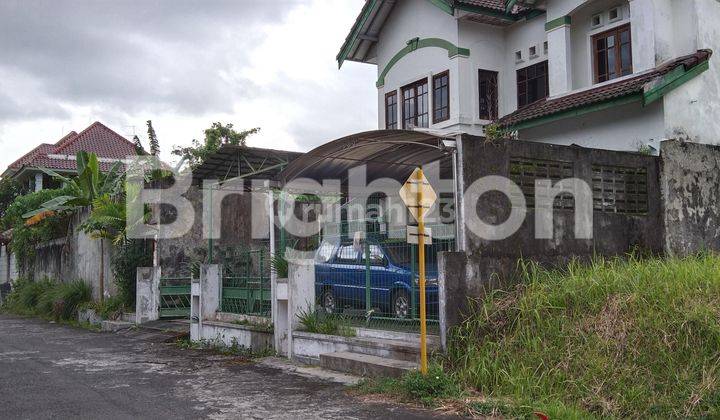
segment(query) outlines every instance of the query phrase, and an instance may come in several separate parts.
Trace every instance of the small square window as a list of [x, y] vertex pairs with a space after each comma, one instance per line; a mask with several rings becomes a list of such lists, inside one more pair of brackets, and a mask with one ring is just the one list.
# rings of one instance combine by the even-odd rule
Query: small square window
[[594, 28], [601, 26], [602, 26], [602, 16], [601, 14], [597, 14], [597, 15], [592, 16], [591, 21], [591, 26]]
[[530, 58], [534, 58], [537, 57], [537, 50], [536, 46], [533, 46], [529, 48], [529, 54]]
[[543, 44], [543, 49], [544, 55], [548, 55], [549, 47], [548, 48], [548, 43], [546, 40]]
[[614, 22], [622, 19], [622, 11], [620, 7], [615, 7], [617, 8], [610, 9], [608, 13], [609, 22]]
[[516, 51], [515, 54], [515, 58], [516, 62], [521, 62], [523, 60], [522, 57], [522, 51]]

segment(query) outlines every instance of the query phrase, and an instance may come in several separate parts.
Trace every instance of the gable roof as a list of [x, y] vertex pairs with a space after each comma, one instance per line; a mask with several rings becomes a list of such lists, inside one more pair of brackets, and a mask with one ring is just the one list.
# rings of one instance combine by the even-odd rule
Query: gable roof
[[[378, 36], [397, 0], [366, 0], [350, 31], [343, 43], [336, 57], [340, 68], [345, 60], [369, 63], [374, 63], [373, 49], [378, 40]], [[442, 11], [452, 16], [456, 16], [456, 11], [460, 11], [470, 20], [496, 25], [508, 25], [535, 12], [534, 10], [517, 4], [517, 0], [426, 0]]]
[[564, 118], [577, 116], [625, 103], [640, 102], [645, 106], [659, 99], [666, 93], [705, 71], [709, 68], [709, 60], [712, 55], [712, 50], [700, 50], [693, 54], [683, 56], [661, 65], [656, 68], [633, 77], [557, 97], [543, 99], [518, 110], [499, 119], [498, 124], [504, 128], [512, 131], [539, 125]]
[[108, 172], [115, 162], [124, 160], [129, 156], [136, 155], [134, 144], [100, 122], [95, 122], [78, 134], [74, 130], [63, 137], [54, 144], [44, 143], [40, 145], [9, 165], [7, 169], [1, 176], [5, 177], [15, 175], [25, 168], [46, 168], [55, 170], [68, 171], [76, 170], [77, 166], [75, 158], [77, 152], [84, 151], [98, 155], [101, 170]]

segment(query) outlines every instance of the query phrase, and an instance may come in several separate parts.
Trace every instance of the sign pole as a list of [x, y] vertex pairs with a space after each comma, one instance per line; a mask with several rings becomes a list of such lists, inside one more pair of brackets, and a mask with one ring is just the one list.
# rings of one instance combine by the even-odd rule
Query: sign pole
[[427, 338], [426, 311], [426, 284], [425, 261], [425, 243], [424, 210], [423, 191], [425, 178], [421, 166], [417, 172], [417, 181], [418, 227], [418, 233], [419, 276], [420, 308], [420, 343], [421, 359], [420, 370], [423, 375], [426, 375], [428, 370], [427, 361], [427, 347], [426, 342]]

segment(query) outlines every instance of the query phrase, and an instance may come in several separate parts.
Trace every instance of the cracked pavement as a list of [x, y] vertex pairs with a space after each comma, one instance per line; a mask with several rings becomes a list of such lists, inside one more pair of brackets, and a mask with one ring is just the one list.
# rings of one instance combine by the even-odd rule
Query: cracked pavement
[[292, 374], [284, 370], [236, 357], [220, 355], [205, 351], [180, 349], [173, 344], [163, 343], [167, 335], [147, 333], [140, 330], [116, 334], [94, 332], [51, 323], [41, 320], [0, 315], [0, 417], [7, 419], [85, 418], [89, 419], [150, 418], [186, 418], [297, 419], [342, 418], [346, 419], [389, 418], [418, 419], [431, 417], [434, 413], [396, 405], [366, 402], [347, 394], [343, 385]]

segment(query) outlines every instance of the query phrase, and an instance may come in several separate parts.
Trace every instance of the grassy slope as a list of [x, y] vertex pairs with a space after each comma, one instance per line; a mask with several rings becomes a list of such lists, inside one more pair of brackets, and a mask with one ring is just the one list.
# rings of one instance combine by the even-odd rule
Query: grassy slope
[[498, 293], [486, 301], [476, 317], [455, 331], [446, 366], [453, 377], [492, 399], [509, 402], [513, 413], [541, 411], [563, 418], [596, 416], [655, 417], [720, 416], [720, 257], [707, 255], [684, 259], [669, 259], [597, 261], [590, 265], [574, 264], [562, 273], [546, 271], [532, 266], [527, 267], [526, 282], [511, 293]]

